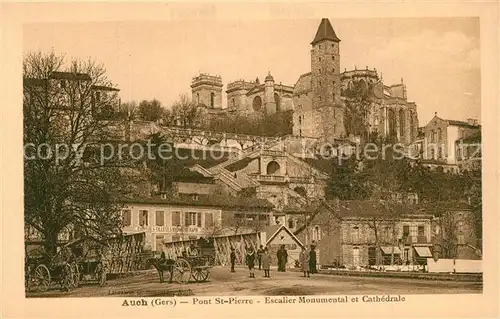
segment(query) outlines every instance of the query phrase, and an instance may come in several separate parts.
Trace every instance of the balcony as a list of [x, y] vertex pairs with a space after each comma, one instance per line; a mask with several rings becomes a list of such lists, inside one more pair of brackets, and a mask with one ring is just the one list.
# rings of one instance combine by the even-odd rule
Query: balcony
[[403, 244], [407, 245], [416, 244], [429, 244], [430, 242], [427, 237], [428, 236], [403, 236], [402, 240], [401, 238]]

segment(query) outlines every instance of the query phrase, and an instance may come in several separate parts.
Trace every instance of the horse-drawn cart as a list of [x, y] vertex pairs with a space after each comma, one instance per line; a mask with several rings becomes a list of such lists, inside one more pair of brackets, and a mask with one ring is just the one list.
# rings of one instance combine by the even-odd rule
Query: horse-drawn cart
[[104, 260], [104, 250], [108, 247], [107, 243], [90, 236], [84, 236], [70, 242], [65, 246], [69, 247], [75, 256], [77, 262], [77, 266], [73, 273], [77, 272], [77, 278], [75, 281], [77, 287], [81, 283], [97, 283], [102, 285], [106, 282], [107, 270]]
[[210, 273], [210, 268], [214, 267], [215, 255], [215, 248], [209, 242], [203, 243], [200, 241], [198, 245], [191, 248], [189, 252], [183, 251], [181, 256], [179, 256], [175, 259], [154, 259], [153, 264], [159, 273], [160, 281], [163, 282], [163, 272], [166, 271], [170, 273], [170, 282], [174, 281], [180, 284], [184, 284], [188, 283], [190, 279], [194, 279], [197, 282], [203, 282], [207, 280]]

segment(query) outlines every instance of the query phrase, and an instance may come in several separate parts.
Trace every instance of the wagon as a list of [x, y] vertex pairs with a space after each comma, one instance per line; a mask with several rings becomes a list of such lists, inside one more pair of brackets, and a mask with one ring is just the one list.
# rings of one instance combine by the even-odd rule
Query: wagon
[[106, 282], [107, 270], [104, 260], [103, 255], [104, 250], [108, 247], [107, 243], [90, 236], [83, 236], [65, 245], [70, 248], [76, 259], [76, 263], [77, 267], [72, 272], [75, 278], [73, 281], [75, 287], [82, 283], [97, 283], [102, 285]]
[[[215, 248], [208, 242], [203, 243], [200, 241], [197, 246], [192, 246], [189, 252], [185, 251], [174, 260], [171, 259], [167, 260], [165, 264], [156, 264], [155, 266], [159, 272], [168, 271], [172, 277], [172, 281], [182, 284], [188, 283], [190, 279], [192, 279], [197, 282], [203, 282], [207, 280], [210, 274], [210, 269], [214, 266], [215, 258]], [[160, 281], [164, 277], [160, 274]]]
[[75, 281], [77, 278], [77, 265], [73, 253], [64, 247], [51, 257], [43, 249], [39, 255], [31, 256], [27, 256], [26, 265], [26, 285], [29, 291], [34, 290], [43, 292], [55, 286], [59, 286], [63, 290], [69, 290], [76, 286]]

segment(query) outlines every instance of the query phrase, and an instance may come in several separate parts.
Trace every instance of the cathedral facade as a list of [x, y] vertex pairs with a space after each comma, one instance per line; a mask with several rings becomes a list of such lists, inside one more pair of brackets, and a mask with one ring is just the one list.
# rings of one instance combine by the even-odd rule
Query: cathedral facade
[[416, 139], [418, 131], [417, 105], [413, 102], [407, 100], [406, 86], [403, 82], [386, 86], [376, 69], [359, 69], [341, 71], [340, 54], [340, 41], [329, 20], [323, 18], [311, 43], [310, 72], [300, 75], [294, 86], [277, 83], [269, 71], [262, 84], [258, 78], [254, 81], [236, 80], [227, 84], [226, 94], [227, 98], [227, 107], [223, 108], [222, 103], [223, 99], [222, 92], [224, 86], [221, 77], [208, 74], [201, 74], [193, 78], [191, 86], [193, 103], [204, 108], [207, 113], [212, 115], [227, 114], [237, 114], [250, 116], [272, 114], [293, 109], [293, 136], [310, 138], [327, 142], [350, 137], [350, 135], [359, 136], [359, 132], [352, 133], [349, 125], [353, 112], [352, 105], [361, 95], [367, 97], [363, 102], [362, 118], [365, 134], [376, 133], [381, 136], [390, 137], [392, 141], [409, 144]]
[[362, 94], [366, 96], [363, 117], [367, 132], [391, 137], [396, 141], [407, 144], [416, 139], [418, 128], [418, 120], [416, 103], [407, 100], [406, 87], [403, 82], [389, 86], [385, 85], [375, 69], [356, 70], [345, 70], [340, 73], [340, 41], [328, 19], [322, 19], [311, 45], [311, 71], [301, 75], [294, 86], [293, 101], [294, 108], [293, 121], [293, 135], [301, 137], [306, 137], [329, 141], [349, 137], [346, 128], [346, 119], [352, 111], [348, 106], [353, 101], [353, 97]]

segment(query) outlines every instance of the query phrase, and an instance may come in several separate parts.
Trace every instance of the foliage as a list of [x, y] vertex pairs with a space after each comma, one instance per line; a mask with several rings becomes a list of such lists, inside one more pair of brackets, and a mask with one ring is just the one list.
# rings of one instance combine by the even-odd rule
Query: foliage
[[344, 123], [347, 136], [351, 134], [355, 136], [359, 136], [366, 140], [369, 134], [367, 130], [368, 126], [368, 117], [370, 113], [374, 99], [373, 91], [374, 89], [372, 84], [368, 84], [363, 80], [359, 81], [355, 81], [351, 86], [344, 90], [342, 94], [345, 98], [345, 116]]
[[138, 114], [140, 119], [144, 121], [157, 121], [163, 118], [165, 114], [166, 110], [164, 109], [159, 101], [155, 99], [154, 99], [150, 101], [144, 100], [139, 103], [138, 110]]
[[[118, 139], [107, 128], [105, 123], [97, 115], [104, 106], [117, 103], [112, 94], [109, 98], [96, 100], [93, 95], [95, 86], [112, 86], [106, 77], [105, 67], [91, 60], [73, 60], [66, 69], [64, 57], [52, 53], [47, 54], [37, 53], [27, 53], [23, 60], [24, 94], [23, 106], [24, 116], [24, 144], [33, 146], [25, 149], [24, 178], [25, 224], [39, 233], [43, 239], [46, 251], [50, 254], [55, 253], [58, 238], [67, 231], [77, 230], [98, 237], [107, 237], [121, 232], [119, 208], [115, 203], [117, 197], [131, 181], [133, 177], [123, 171], [124, 167], [135, 167], [124, 159], [120, 162], [115, 159], [103, 161], [97, 159], [84, 161], [84, 153], [98, 155], [101, 144]], [[64, 71], [62, 78], [52, 76], [59, 71]], [[55, 151], [59, 151], [59, 157], [55, 157]]]
[[187, 94], [181, 94], [176, 102], [174, 102], [170, 109], [166, 110], [164, 116], [164, 120], [167, 125], [180, 126], [184, 128], [198, 128], [203, 124], [204, 116], [202, 108], [194, 104], [189, 98]]

